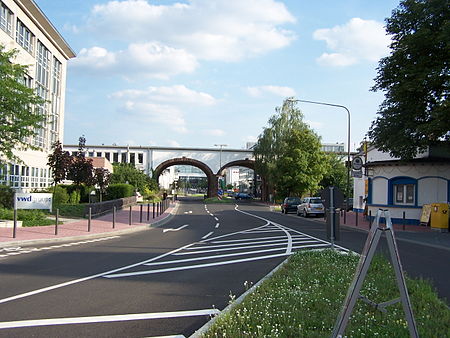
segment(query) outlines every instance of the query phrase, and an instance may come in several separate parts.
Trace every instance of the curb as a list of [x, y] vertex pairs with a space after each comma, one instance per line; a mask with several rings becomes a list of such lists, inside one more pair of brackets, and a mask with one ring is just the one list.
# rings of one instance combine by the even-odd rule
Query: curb
[[144, 225], [135, 226], [128, 229], [117, 230], [115, 231], [105, 232], [93, 234], [74, 236], [54, 238], [44, 238], [40, 239], [24, 240], [5, 242], [0, 242], [0, 248], [17, 245], [35, 245], [51, 243], [57, 243], [71, 241], [90, 239], [100, 238], [105, 237], [116, 235], [121, 235], [131, 233], [138, 232], [146, 230], [150, 228], [155, 228], [163, 225], [171, 220], [178, 210], [179, 205], [180, 204], [176, 203], [172, 210], [163, 218], [153, 223], [149, 223]]
[[232, 310], [238, 305], [242, 303], [245, 298], [250, 294], [254, 292], [262, 283], [273, 275], [277, 271], [286, 264], [289, 259], [287, 257], [284, 261], [277, 266], [265, 276], [261, 279], [249, 289], [240, 296], [233, 302], [223, 309], [219, 314], [215, 316], [206, 323], [200, 328], [193, 333], [189, 338], [201, 338], [203, 334], [207, 332], [210, 328], [218, 319], [227, 314]]

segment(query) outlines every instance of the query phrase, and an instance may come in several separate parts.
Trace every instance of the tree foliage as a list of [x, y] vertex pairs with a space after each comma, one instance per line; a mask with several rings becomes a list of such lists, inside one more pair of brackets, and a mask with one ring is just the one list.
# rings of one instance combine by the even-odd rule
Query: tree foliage
[[155, 180], [151, 178], [143, 172], [135, 168], [133, 164], [127, 163], [115, 163], [113, 165], [114, 169], [111, 178], [111, 183], [115, 184], [120, 183], [127, 183], [132, 185], [140, 192], [144, 192], [145, 188], [149, 188], [151, 190], [158, 190], [158, 185]]
[[79, 139], [79, 147], [76, 155], [72, 159], [72, 163], [68, 171], [67, 178], [71, 180], [78, 186], [82, 184], [91, 185], [93, 184], [93, 169], [92, 160], [85, 157], [85, 144], [86, 140], [83, 135]]
[[[332, 153], [327, 153], [329, 154], [325, 154], [325, 160], [326, 170], [324, 175], [320, 183], [321, 188], [325, 188], [330, 186], [334, 186], [339, 188], [347, 196], [347, 169], [345, 165], [345, 159], [340, 155]], [[350, 194], [351, 196], [351, 189]]]
[[100, 195], [100, 203], [102, 200], [103, 194], [104, 194], [111, 180], [111, 174], [107, 169], [103, 168], [95, 168], [94, 171], [93, 183], [99, 187]]
[[34, 90], [23, 84], [29, 67], [12, 63], [18, 52], [17, 50], [5, 51], [4, 45], [0, 45], [0, 145], [0, 156], [10, 160], [21, 161], [13, 152], [14, 149], [26, 149], [30, 148], [37, 149], [30, 144], [28, 139], [36, 134], [36, 130], [40, 128], [41, 124], [45, 117], [40, 114], [37, 109], [33, 108], [37, 105], [46, 102], [35, 94]]
[[450, 85], [450, 4], [448, 0], [402, 0], [398, 8], [393, 11], [391, 17], [386, 19], [386, 31], [392, 36], [391, 54], [380, 61], [373, 91], [385, 91], [385, 99], [378, 111], [379, 115], [372, 124], [369, 135], [376, 147], [394, 156], [407, 159], [415, 156], [417, 152], [438, 141], [450, 139], [450, 101], [449, 97]]
[[307, 192], [313, 193], [318, 190], [320, 182], [325, 172], [324, 154], [321, 150], [320, 138], [303, 120], [303, 115], [293, 102], [288, 99], [283, 102], [282, 107], [276, 107], [276, 114], [269, 119], [269, 125], [259, 137], [254, 150], [256, 171], [268, 181], [279, 197], [295, 195], [300, 196]]
[[63, 151], [61, 141], [57, 141], [52, 145], [53, 151], [48, 157], [48, 161], [47, 165], [51, 168], [53, 181], [55, 186], [60, 182], [67, 178], [67, 174], [72, 163], [72, 158], [67, 151]]

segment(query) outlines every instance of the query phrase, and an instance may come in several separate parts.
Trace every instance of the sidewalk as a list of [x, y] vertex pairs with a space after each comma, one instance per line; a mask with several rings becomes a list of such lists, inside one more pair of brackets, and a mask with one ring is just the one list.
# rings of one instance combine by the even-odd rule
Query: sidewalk
[[[421, 244], [443, 249], [450, 250], [450, 232], [441, 232], [430, 227], [426, 226], [402, 224], [403, 223], [393, 223], [394, 231], [396, 238], [400, 240]], [[350, 228], [350, 229], [368, 232], [370, 224], [368, 220], [364, 218], [363, 214], [351, 211], [346, 213], [344, 218], [344, 213], [341, 213], [340, 218], [340, 224], [342, 228]]]
[[147, 218], [147, 205], [143, 205], [142, 220], [142, 224], [140, 221], [140, 205], [136, 205], [132, 207], [131, 216], [131, 226], [129, 222], [130, 209], [128, 208], [116, 211], [115, 226], [113, 229], [112, 213], [96, 218], [91, 220], [90, 231], [88, 231], [88, 219], [80, 219], [77, 220], [60, 217], [64, 224], [59, 224], [57, 236], [55, 233], [55, 225], [47, 226], [25, 227], [18, 227], [16, 230], [16, 237], [13, 238], [13, 228], [0, 228], [0, 247], [5, 247], [13, 245], [23, 245], [66, 241], [80, 239], [101, 237], [108, 235], [116, 235], [124, 233], [144, 230], [151, 226], [157, 226], [168, 220], [176, 211], [178, 207], [178, 203], [172, 203], [166, 211], [162, 214], [153, 218], [153, 210], [150, 206], [150, 211]]

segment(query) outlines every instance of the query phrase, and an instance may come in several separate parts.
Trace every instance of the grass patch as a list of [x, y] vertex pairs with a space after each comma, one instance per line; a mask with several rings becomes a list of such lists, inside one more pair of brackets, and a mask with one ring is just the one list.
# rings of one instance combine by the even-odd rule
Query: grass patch
[[[329, 250], [322, 251], [307, 251], [293, 255], [286, 264], [260, 286], [241, 303], [228, 313], [217, 320], [203, 337], [330, 337], [336, 320], [341, 308], [348, 288], [352, 280], [359, 259], [358, 255], [345, 255]], [[450, 310], [438, 297], [428, 282], [406, 277], [406, 281], [419, 333], [423, 337], [450, 337]], [[358, 299], [345, 334], [349, 337], [375, 336], [390, 337], [410, 337], [401, 303], [389, 306], [384, 314]], [[383, 256], [375, 256], [362, 289], [361, 294], [378, 303], [399, 297], [393, 270], [388, 261]]]
[[204, 203], [207, 204], [234, 204], [236, 203], [235, 199], [228, 199], [224, 198], [220, 200], [216, 197], [210, 197], [212, 198], [208, 198], [204, 199]]

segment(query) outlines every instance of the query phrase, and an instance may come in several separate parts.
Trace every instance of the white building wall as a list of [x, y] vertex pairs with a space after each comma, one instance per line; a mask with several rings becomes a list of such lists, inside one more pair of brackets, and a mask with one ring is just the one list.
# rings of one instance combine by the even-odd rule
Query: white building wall
[[[55, 57], [61, 64], [59, 80], [60, 88], [58, 99], [58, 118], [56, 139], [62, 141], [63, 137], [66, 76], [67, 59], [76, 56], [34, 2], [29, 0], [2, 0], [3, 4], [7, 6], [13, 15], [11, 36], [0, 28], [0, 43], [4, 45], [7, 50], [18, 49], [18, 55], [13, 62], [29, 66], [28, 75], [32, 80], [33, 89], [35, 88], [36, 70], [36, 54], [38, 41], [44, 45], [50, 54], [48, 93], [47, 101], [52, 99], [53, 58]], [[46, 187], [52, 182], [47, 164], [47, 157], [51, 150], [52, 141], [51, 136], [50, 123], [44, 123], [44, 144], [40, 151], [29, 150], [23, 151], [15, 150], [14, 154], [20, 158], [24, 163], [12, 163], [13, 167], [19, 167], [19, 176], [15, 174], [8, 165], [7, 181], [0, 179], [0, 183], [7, 184], [19, 189], [26, 190]], [[17, 19], [22, 22], [34, 36], [32, 43], [33, 47], [31, 52], [27, 51], [16, 42], [16, 35]], [[52, 101], [45, 104], [48, 114], [52, 111]]]
[[372, 181], [372, 204], [376, 204], [385, 205], [388, 203], [388, 180], [384, 178], [378, 177], [379, 178], [374, 178]]
[[419, 193], [418, 196], [418, 205], [428, 204], [435, 203], [447, 203], [447, 181], [441, 178], [425, 178], [419, 180], [417, 185]]

